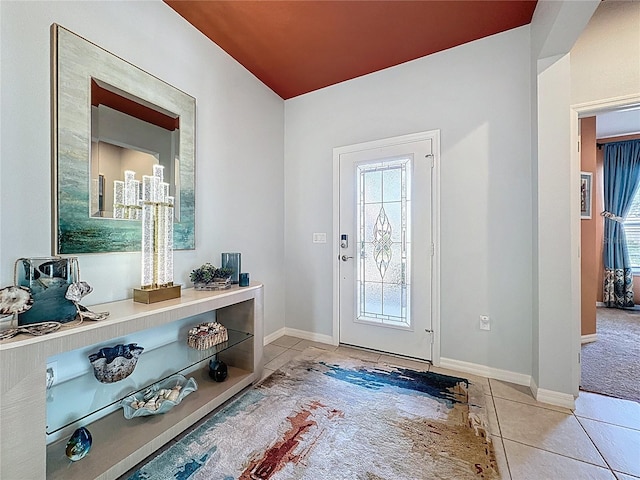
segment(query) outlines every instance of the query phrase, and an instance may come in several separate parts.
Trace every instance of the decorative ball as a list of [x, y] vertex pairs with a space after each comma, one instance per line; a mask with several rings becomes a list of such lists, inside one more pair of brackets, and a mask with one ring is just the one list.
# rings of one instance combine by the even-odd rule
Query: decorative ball
[[66, 444], [66, 455], [70, 460], [75, 461], [80, 460], [86, 456], [90, 449], [92, 444], [92, 437], [89, 431], [85, 427], [81, 427], [74, 431], [74, 432]]
[[209, 376], [217, 382], [223, 382], [227, 378], [228, 374], [228, 370], [227, 366], [224, 362], [220, 360], [213, 359], [209, 361]]

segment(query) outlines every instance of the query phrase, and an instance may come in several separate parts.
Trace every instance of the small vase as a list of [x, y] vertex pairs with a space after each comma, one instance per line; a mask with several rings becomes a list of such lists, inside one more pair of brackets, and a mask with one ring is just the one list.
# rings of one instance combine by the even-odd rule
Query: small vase
[[239, 274], [241, 270], [241, 253], [221, 253], [221, 262], [222, 268], [230, 268], [233, 272], [231, 275], [231, 284], [239, 284]]
[[213, 359], [209, 361], [209, 375], [214, 381], [219, 382], [223, 382], [227, 378], [228, 374], [228, 369], [226, 364], [221, 360]]

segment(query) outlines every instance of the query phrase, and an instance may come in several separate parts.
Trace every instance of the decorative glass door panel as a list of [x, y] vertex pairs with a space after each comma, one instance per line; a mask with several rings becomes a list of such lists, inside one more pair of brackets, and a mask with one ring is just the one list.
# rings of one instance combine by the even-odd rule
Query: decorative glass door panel
[[357, 269], [356, 278], [357, 299], [356, 304], [356, 321], [377, 324], [390, 327], [411, 329], [410, 289], [411, 241], [410, 230], [411, 208], [411, 190], [412, 156], [402, 158], [356, 164], [357, 215], [356, 260]]

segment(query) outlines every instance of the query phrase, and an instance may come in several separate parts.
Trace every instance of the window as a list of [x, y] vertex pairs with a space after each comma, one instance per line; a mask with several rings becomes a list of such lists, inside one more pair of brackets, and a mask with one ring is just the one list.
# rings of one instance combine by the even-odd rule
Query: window
[[636, 192], [630, 208], [625, 220], [624, 225], [631, 264], [634, 270], [640, 271], [640, 187]]

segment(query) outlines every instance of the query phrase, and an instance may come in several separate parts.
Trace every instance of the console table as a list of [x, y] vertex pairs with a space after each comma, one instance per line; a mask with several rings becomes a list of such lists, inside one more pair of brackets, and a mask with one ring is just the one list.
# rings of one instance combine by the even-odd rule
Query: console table
[[[53, 333], [39, 337], [22, 334], [0, 342], [0, 478], [10, 480], [31, 479], [112, 479], [118, 477], [234, 395], [261, 378], [263, 343], [263, 285], [253, 283], [247, 287], [219, 291], [184, 290], [181, 298], [149, 305], [127, 300], [92, 306], [92, 311], [110, 311], [108, 319], [97, 322], [86, 321], [80, 325], [65, 327]], [[216, 383], [208, 378], [207, 360], [219, 350], [203, 351], [198, 358], [188, 353], [189, 361], [180, 360], [178, 355], [155, 353], [163, 358], [163, 366], [177, 371], [188, 370], [198, 383], [198, 388], [168, 413], [126, 420], [121, 409], [108, 413], [87, 425], [94, 439], [91, 451], [84, 459], [72, 463], [64, 454], [67, 437], [47, 445], [47, 404], [46, 375], [47, 359], [52, 356], [97, 344], [109, 345], [114, 339], [164, 325], [168, 326], [185, 318], [214, 311], [217, 320], [231, 331], [229, 346], [219, 352], [219, 356], [229, 367], [229, 376], [224, 382]], [[53, 401], [64, 403], [70, 401], [61, 393], [53, 393]], [[145, 355], [153, 353], [144, 351], [138, 363], [144, 361]], [[166, 352], [172, 352], [179, 346], [168, 346]], [[100, 407], [91, 417], [100, 417]], [[52, 388], [64, 390], [64, 383]], [[111, 407], [120, 399], [112, 398]], [[95, 390], [102, 385], [96, 379]]]

